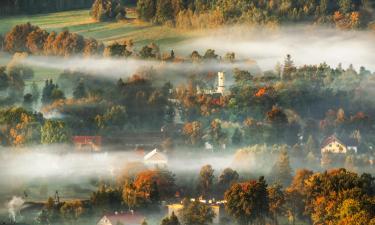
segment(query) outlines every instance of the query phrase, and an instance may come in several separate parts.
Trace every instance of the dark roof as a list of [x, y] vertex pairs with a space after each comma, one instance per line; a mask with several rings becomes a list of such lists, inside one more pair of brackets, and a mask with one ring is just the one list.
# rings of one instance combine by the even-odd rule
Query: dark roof
[[323, 148], [328, 145], [336, 141], [341, 144], [344, 145], [345, 145], [336, 135], [332, 135], [328, 137], [322, 142], [321, 147], [322, 148]]
[[335, 135], [332, 135], [328, 137], [322, 142], [321, 147], [322, 148], [326, 146], [335, 141], [336, 141], [341, 144], [347, 146], [357, 146], [358, 144], [357, 140], [353, 138], [348, 138], [343, 141], [340, 139]]

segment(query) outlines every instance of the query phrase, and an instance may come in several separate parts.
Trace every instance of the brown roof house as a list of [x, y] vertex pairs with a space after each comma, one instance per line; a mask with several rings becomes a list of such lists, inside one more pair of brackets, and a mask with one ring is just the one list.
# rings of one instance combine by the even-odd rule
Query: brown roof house
[[73, 142], [75, 146], [78, 151], [86, 151], [97, 152], [101, 151], [102, 139], [102, 137], [100, 136], [74, 136], [73, 138]]

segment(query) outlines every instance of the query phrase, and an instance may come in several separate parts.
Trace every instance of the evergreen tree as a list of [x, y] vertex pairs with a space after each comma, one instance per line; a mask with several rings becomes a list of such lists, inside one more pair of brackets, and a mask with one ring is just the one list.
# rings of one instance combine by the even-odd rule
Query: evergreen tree
[[243, 135], [240, 129], [238, 128], [236, 128], [232, 136], [232, 144], [235, 145], [240, 145], [242, 143], [243, 139]]
[[284, 149], [282, 150], [281, 151], [279, 157], [277, 161], [273, 167], [271, 171], [271, 176], [275, 183], [277, 183], [281, 184], [285, 187], [289, 185], [292, 179], [292, 170], [290, 165], [289, 158], [287, 151]]
[[34, 80], [33, 83], [31, 85], [31, 93], [33, 100], [34, 103], [37, 104], [40, 98], [40, 90], [38, 86]]
[[83, 81], [81, 80], [77, 85], [74, 90], [73, 93], [74, 98], [77, 99], [85, 98], [86, 96], [86, 91], [85, 86]]

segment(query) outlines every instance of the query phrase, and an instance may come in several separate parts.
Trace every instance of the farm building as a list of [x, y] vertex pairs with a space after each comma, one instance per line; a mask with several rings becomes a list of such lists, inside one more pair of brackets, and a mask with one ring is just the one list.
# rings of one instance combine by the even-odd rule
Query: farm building
[[324, 140], [321, 146], [321, 154], [326, 153], [345, 154], [351, 152], [357, 153], [357, 147], [358, 143], [357, 143], [352, 139], [348, 140], [345, 142], [339, 139], [336, 135], [332, 135]]
[[167, 166], [168, 160], [167, 156], [159, 151], [158, 149], [155, 149], [153, 150], [144, 156], [144, 163], [148, 166], [153, 168], [158, 167], [162, 168]]
[[120, 224], [127, 225], [141, 225], [145, 217], [139, 214], [133, 212], [123, 213], [116, 213], [118, 212], [111, 214], [107, 214], [102, 217], [98, 222], [97, 225], [116, 225]]
[[86, 151], [97, 152], [101, 150], [102, 140], [101, 136], [74, 136], [73, 138], [73, 142], [75, 146], [78, 151]]

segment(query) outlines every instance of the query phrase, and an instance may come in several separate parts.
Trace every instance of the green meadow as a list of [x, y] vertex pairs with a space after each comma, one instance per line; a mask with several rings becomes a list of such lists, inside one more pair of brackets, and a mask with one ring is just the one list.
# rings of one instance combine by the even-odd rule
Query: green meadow
[[162, 26], [158, 26], [143, 22], [138, 21], [133, 13], [128, 13], [128, 20], [117, 22], [97, 22], [92, 19], [89, 14], [89, 10], [77, 10], [73, 11], [70, 11], [46, 14], [41, 14], [28, 16], [0, 17], [0, 34], [4, 35], [7, 32], [15, 25], [29, 22], [49, 31], [60, 31], [66, 29], [72, 32], [78, 33], [86, 37], [91, 37], [101, 41], [106, 44], [115, 41], [122, 41], [132, 39], [136, 45], [142, 45], [154, 42], [163, 48], [167, 48], [196, 35], [192, 32], [185, 32], [173, 28]]
[[[77, 10], [54, 13], [23, 16], [0, 17], [0, 34], [4, 36], [15, 25], [29, 22], [49, 31], [54, 31], [59, 32], [65, 29], [82, 35], [86, 37], [91, 37], [101, 41], [106, 44], [116, 41], [120, 42], [132, 39], [137, 49], [144, 45], [149, 44], [153, 42], [159, 45], [163, 51], [168, 51], [176, 45], [193, 37], [197, 36], [197, 32], [187, 32], [168, 27], [154, 25], [137, 20], [133, 10], [127, 14], [128, 20], [117, 22], [99, 22], [95, 21], [90, 17], [88, 8], [85, 10]], [[61, 71], [47, 68], [33, 67], [35, 75], [32, 81], [41, 82], [48, 78], [56, 79]], [[0, 53], [0, 65], [6, 65], [12, 56]], [[27, 84], [31, 82], [30, 80]]]

